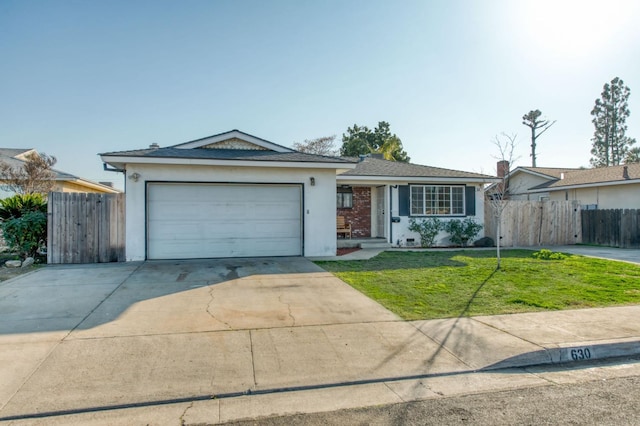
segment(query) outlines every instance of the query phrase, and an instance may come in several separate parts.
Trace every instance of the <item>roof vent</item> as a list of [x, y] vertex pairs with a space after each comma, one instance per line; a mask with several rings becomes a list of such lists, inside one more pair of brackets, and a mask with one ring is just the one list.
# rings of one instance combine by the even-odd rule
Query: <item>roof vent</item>
[[153, 143], [148, 147], [152, 149], [156, 149], [160, 148], [159, 144], [154, 142], [155, 143]]
[[361, 162], [365, 160], [368, 156], [369, 155], [364, 154], [360, 154], [359, 157], [359, 162]]
[[623, 178], [626, 179], [630, 179], [630, 177], [628, 171], [628, 166], [625, 165], [623, 168]]
[[384, 159], [384, 155], [381, 153], [373, 153], [369, 155], [372, 157], [370, 158], [379, 159]]
[[565, 174], [566, 173], [562, 172], [560, 174], [560, 179], [563, 180], [565, 179]]
[[99, 183], [105, 186], [111, 187], [112, 188], [114, 187], [114, 183], [110, 181], [100, 181]]

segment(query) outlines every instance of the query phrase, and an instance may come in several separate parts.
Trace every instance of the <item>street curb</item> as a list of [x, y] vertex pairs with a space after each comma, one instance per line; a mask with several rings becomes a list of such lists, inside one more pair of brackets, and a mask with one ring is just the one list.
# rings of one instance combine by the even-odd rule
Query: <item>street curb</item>
[[494, 364], [484, 367], [478, 371], [483, 371], [510, 368], [520, 368], [540, 365], [574, 363], [584, 362], [612, 358], [640, 356], [640, 340], [634, 339], [632, 340], [624, 340], [597, 344], [569, 345], [564, 345], [557, 347], [545, 348], [541, 350], [518, 355], [498, 362]]

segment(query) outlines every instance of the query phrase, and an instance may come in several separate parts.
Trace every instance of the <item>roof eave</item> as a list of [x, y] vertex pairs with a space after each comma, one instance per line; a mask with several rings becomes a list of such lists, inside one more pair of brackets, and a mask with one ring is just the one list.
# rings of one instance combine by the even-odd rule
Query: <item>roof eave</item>
[[120, 169], [125, 169], [127, 164], [166, 165], [192, 165], [215, 166], [251, 167], [288, 168], [302, 168], [325, 169], [352, 169], [356, 167], [356, 163], [299, 161], [283, 161], [257, 160], [212, 159], [190, 158], [181, 158], [169, 157], [165, 158], [153, 157], [136, 157], [118, 156], [102, 155], [101, 158], [103, 162]]
[[629, 180], [621, 181], [599, 182], [595, 183], [579, 184], [560, 186], [542, 188], [534, 189], [533, 188], [529, 190], [530, 193], [549, 192], [565, 190], [573, 189], [588, 188], [608, 186], [615, 186], [631, 184], [640, 184], [640, 179], [631, 179]]
[[118, 193], [123, 192], [115, 188], [105, 185], [80, 178], [75, 179], [61, 179], [66, 182], [70, 182], [75, 184], [97, 190], [100, 190], [107, 193]]
[[464, 177], [452, 177], [434, 176], [430, 177], [398, 176], [386, 176], [372, 175], [368, 176], [360, 175], [338, 175], [336, 180], [345, 181], [363, 182], [367, 181], [376, 182], [391, 182], [398, 183], [402, 182], [413, 183], [444, 183], [448, 182], [465, 183], [484, 183], [497, 182], [500, 180], [496, 178]]
[[[543, 173], [525, 168], [520, 168], [520, 167], [513, 171], [515, 172], [518, 171], [530, 174], [539, 177], [544, 178], [549, 180], [553, 180], [557, 179], [557, 177]], [[508, 177], [512, 177], [510, 173]]]

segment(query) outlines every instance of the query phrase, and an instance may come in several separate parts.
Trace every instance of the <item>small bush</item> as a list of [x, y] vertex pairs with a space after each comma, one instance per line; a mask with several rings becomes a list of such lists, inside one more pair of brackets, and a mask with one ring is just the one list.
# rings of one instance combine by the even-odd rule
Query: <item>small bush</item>
[[410, 220], [408, 229], [419, 234], [420, 238], [421, 247], [425, 248], [428, 247], [432, 247], [435, 243], [435, 238], [442, 229], [442, 222], [437, 218], [431, 218], [419, 219], [411, 218]]
[[464, 246], [471, 240], [482, 230], [483, 226], [479, 224], [469, 217], [462, 221], [457, 219], [451, 220], [445, 224], [444, 229], [451, 236], [449, 238], [452, 243], [457, 245]]
[[41, 212], [45, 214], [47, 213], [47, 202], [45, 197], [41, 194], [36, 193], [34, 194], [19, 194], [0, 200], [0, 220], [6, 220], [19, 217], [28, 212]]
[[542, 260], [563, 260], [567, 258], [568, 257], [566, 254], [558, 252], [554, 252], [550, 250], [546, 249], [542, 249], [539, 251], [535, 252], [532, 256], [537, 259]]
[[47, 229], [47, 215], [40, 211], [28, 211], [20, 217], [4, 220], [1, 225], [5, 241], [11, 251], [22, 254], [26, 257], [35, 257], [42, 246], [46, 245]]

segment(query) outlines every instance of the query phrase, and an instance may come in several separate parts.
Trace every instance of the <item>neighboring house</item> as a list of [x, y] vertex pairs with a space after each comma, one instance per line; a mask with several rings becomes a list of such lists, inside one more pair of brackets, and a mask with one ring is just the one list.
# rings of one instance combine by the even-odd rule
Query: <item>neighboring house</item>
[[[549, 199], [550, 195], [549, 191], [542, 191], [534, 193], [530, 191], [531, 188], [558, 180], [565, 174], [573, 171], [577, 171], [581, 169], [557, 168], [533, 167], [518, 167], [509, 173], [507, 178], [508, 186], [508, 198], [512, 200], [526, 200], [539, 201]], [[501, 168], [498, 165], [498, 177], [502, 178]]]
[[126, 260], [272, 256], [334, 256], [337, 248], [336, 215], [346, 216], [353, 226], [353, 236], [384, 238], [389, 243], [405, 245], [411, 237], [419, 245], [419, 237], [407, 230], [409, 217], [472, 218], [483, 224], [483, 185], [496, 181], [496, 177], [371, 158], [340, 158], [301, 153], [294, 150], [236, 130], [168, 147], [151, 146], [145, 149], [100, 154], [103, 162], [126, 173]]
[[539, 194], [544, 193], [549, 194], [549, 199], [553, 201], [564, 200], [578, 201], [584, 208], [593, 209], [640, 209], [640, 163], [571, 171], [564, 173], [557, 179], [533, 187], [528, 190], [532, 194]]
[[354, 168], [354, 162], [339, 158], [300, 153], [294, 150], [239, 131], [235, 130], [164, 148], [153, 145], [147, 149], [100, 154], [104, 162], [125, 172], [126, 214], [126, 260], [268, 256], [330, 256], [336, 254], [336, 174]]
[[[519, 167], [508, 173], [508, 198], [514, 200], [527, 200], [578, 201], [584, 208], [595, 209], [640, 209], [640, 163], [589, 169], [526, 167]], [[501, 168], [499, 164], [498, 169], [499, 177]], [[494, 186], [487, 191], [495, 190]]]
[[[353, 237], [368, 237], [381, 238], [395, 246], [411, 246], [420, 244], [419, 236], [408, 230], [410, 218], [436, 217], [444, 221], [470, 217], [480, 224], [484, 224], [484, 186], [498, 180], [494, 177], [481, 174], [385, 160], [374, 155], [361, 157], [355, 168], [337, 176], [337, 215], [346, 217], [346, 222], [351, 224]], [[447, 235], [443, 232], [437, 238], [436, 245], [448, 245]], [[482, 231], [478, 238], [483, 236]]]
[[[55, 184], [53, 192], [71, 192], [114, 193], [119, 193], [120, 191], [107, 184], [95, 182], [64, 172], [53, 169]], [[21, 168], [28, 159], [28, 155], [37, 154], [37, 151], [33, 149], [24, 149], [0, 148], [0, 161], [10, 165], [16, 168]], [[4, 198], [13, 195], [7, 191], [0, 190], [0, 198]]]

